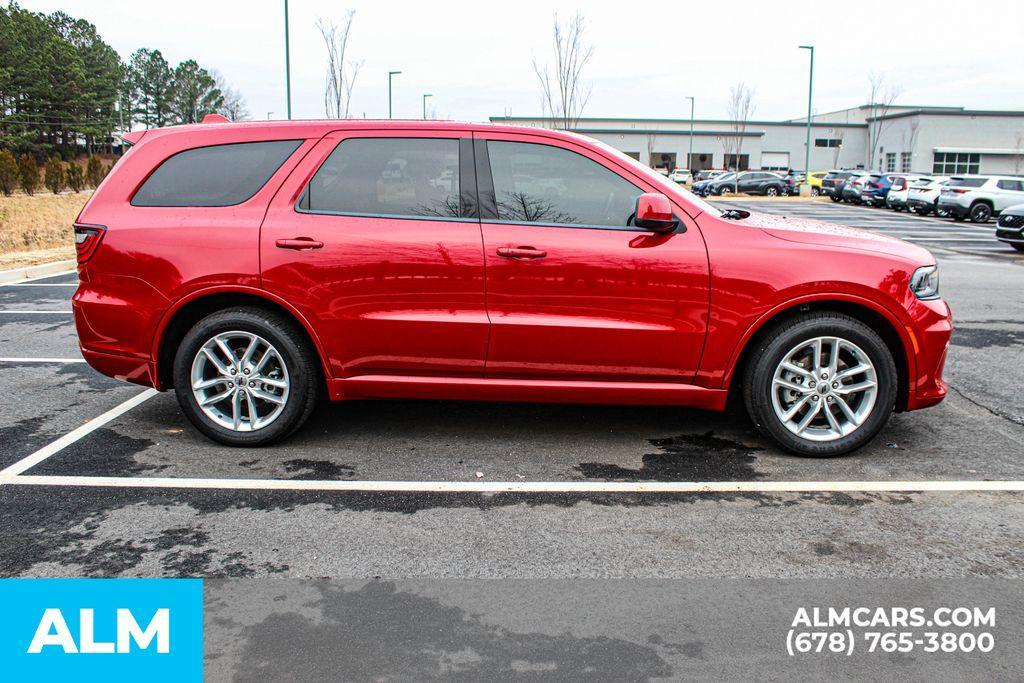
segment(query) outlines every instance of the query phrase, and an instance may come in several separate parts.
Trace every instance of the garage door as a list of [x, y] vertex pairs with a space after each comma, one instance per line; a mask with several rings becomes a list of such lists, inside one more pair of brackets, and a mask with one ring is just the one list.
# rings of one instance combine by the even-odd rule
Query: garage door
[[788, 152], [762, 152], [761, 165], [761, 170], [785, 170], [790, 168], [790, 156]]

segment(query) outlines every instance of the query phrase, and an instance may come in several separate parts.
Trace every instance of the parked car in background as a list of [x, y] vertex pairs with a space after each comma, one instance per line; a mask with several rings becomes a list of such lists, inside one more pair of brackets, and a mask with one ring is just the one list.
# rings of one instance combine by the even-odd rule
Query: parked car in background
[[952, 177], [939, 194], [938, 207], [945, 209], [957, 220], [961, 221], [968, 218], [974, 223], [984, 223], [994, 216], [999, 216], [1004, 209], [1017, 204], [1024, 203], [1024, 178], [1008, 176], [998, 176], [966, 175]]
[[878, 207], [885, 206], [888, 194], [895, 180], [904, 178], [907, 174], [899, 173], [882, 173], [880, 174], [872, 174], [865, 183], [861, 192], [861, 202], [867, 205]]
[[846, 181], [853, 175], [854, 171], [844, 170], [830, 170], [821, 181], [821, 191], [828, 196], [835, 202], [840, 202], [842, 199], [842, 188]]
[[910, 212], [920, 215], [927, 215], [934, 212], [941, 217], [949, 216], [945, 210], [938, 207], [938, 199], [941, 189], [949, 182], [950, 177], [938, 176], [927, 182], [923, 181], [909, 187], [907, 195], [907, 207]]
[[863, 187], [873, 175], [881, 175], [865, 171], [855, 171], [844, 183], [841, 190], [841, 197], [842, 201], [850, 203], [861, 203], [861, 198]]
[[689, 170], [677, 168], [669, 174], [669, 179], [677, 183], [684, 184], [690, 184], [693, 180], [692, 175]]
[[799, 194], [799, 188], [805, 179], [805, 174], [791, 169], [785, 174], [781, 176], [784, 184], [783, 191], [783, 195], [794, 195]]
[[1018, 251], [1024, 252], [1024, 203], [1006, 208], [1000, 215], [997, 223], [996, 238], [1000, 241], [1008, 244]]
[[701, 196], [708, 196], [710, 192], [709, 187], [711, 184], [719, 181], [723, 182], [732, 178], [736, 174], [731, 172], [718, 172], [715, 176], [704, 179], [698, 179], [693, 185], [691, 189], [693, 192]]
[[[812, 456], [838, 456], [864, 445], [882, 430], [893, 412], [935, 406], [948, 393], [942, 375], [952, 328], [950, 309], [940, 296], [937, 260], [922, 247], [876, 233], [731, 209], [720, 210], [619, 151], [581, 136], [535, 128], [434, 121], [284, 121], [236, 124], [219, 122], [125, 132], [132, 146], [86, 203], [74, 224], [79, 282], [71, 302], [83, 358], [103, 374], [163, 390], [174, 389], [183, 414], [207, 437], [230, 446], [256, 447], [284, 439], [301, 427], [320, 400], [429, 399], [668, 405], [725, 410], [732, 395], [743, 400], [756, 427], [787, 451]], [[382, 192], [382, 179], [398, 159], [403, 167]], [[552, 198], [532, 195], [538, 188], [560, 188]], [[454, 169], [451, 183], [435, 181]], [[469, 186], [474, 202], [458, 196]]]
[[710, 182], [706, 189], [708, 194], [723, 195], [737, 192], [741, 193], [771, 196], [781, 196], [784, 192], [785, 184], [782, 177], [774, 173], [761, 171], [746, 171], [726, 177], [722, 176]]
[[885, 203], [887, 207], [896, 211], [900, 212], [908, 208], [908, 198], [910, 187], [916, 184], [930, 182], [933, 178], [917, 175], [901, 175], [893, 178], [890, 189], [886, 195]]
[[807, 179], [807, 183], [810, 185], [812, 196], [819, 196], [822, 192], [822, 184], [824, 179], [828, 174], [830, 172], [822, 171], [817, 171], [815, 172], [811, 172]]
[[704, 169], [698, 172], [695, 177], [695, 181], [704, 181], [713, 179], [727, 172], [723, 170]]

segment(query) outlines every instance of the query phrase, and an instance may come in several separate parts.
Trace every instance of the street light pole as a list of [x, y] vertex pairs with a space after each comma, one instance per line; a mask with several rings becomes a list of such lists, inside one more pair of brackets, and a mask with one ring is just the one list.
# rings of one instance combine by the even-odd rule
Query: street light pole
[[687, 170], [692, 171], [693, 138], [694, 130], [694, 121], [695, 99], [693, 96], [686, 96], [685, 99], [691, 100], [690, 136], [689, 134], [689, 149], [687, 161]]
[[401, 71], [388, 71], [388, 119], [392, 119], [392, 77], [395, 75], [401, 74]]
[[288, 0], [284, 0], [284, 21], [285, 43], [285, 57], [286, 79], [286, 94], [287, 116], [289, 121], [292, 117], [290, 77], [290, 51], [289, 28], [289, 17]]
[[809, 86], [808, 91], [808, 106], [806, 136], [805, 163], [805, 177], [804, 186], [810, 188], [810, 166], [809, 162], [811, 138], [812, 100], [813, 88], [814, 60], [814, 46], [807, 45], [803, 45], [799, 48], [810, 50]]
[[431, 94], [423, 94], [422, 98], [423, 102], [422, 113], [422, 117], [425, 121], [427, 118], [427, 98], [434, 96]]

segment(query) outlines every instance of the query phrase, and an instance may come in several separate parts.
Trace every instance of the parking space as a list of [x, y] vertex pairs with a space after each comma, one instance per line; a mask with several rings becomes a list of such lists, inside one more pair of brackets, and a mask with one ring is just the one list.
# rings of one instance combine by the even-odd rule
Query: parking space
[[[0, 288], [0, 393], [7, 398], [0, 425], [0, 469], [9, 468], [0, 485], [0, 571], [6, 575], [252, 575], [279, 573], [301, 576], [747, 576], [1022, 575], [1024, 403], [1017, 390], [1024, 378], [1019, 359], [1024, 343], [1024, 307], [1019, 298], [1024, 269], [1012, 260], [964, 254], [956, 246], [937, 248], [945, 292], [959, 321], [947, 370], [953, 389], [948, 400], [934, 409], [896, 416], [873, 445], [847, 458], [804, 460], [778, 452], [759, 437], [743, 414], [642, 407], [450, 403], [403, 401], [322, 405], [304, 429], [281, 445], [264, 449], [225, 449], [203, 438], [187, 423], [172, 393], [157, 394], [100, 376], [79, 360], [69, 308], [73, 274]], [[862, 220], [880, 215], [872, 209], [786, 202], [784, 212], [890, 231], [909, 230]], [[749, 209], [776, 211], [765, 202], [749, 202]]]

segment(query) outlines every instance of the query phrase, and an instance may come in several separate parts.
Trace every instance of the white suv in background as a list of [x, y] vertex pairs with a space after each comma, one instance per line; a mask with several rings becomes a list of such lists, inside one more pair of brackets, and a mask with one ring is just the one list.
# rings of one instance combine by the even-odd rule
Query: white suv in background
[[976, 223], [986, 223], [993, 215], [997, 216], [1005, 209], [1016, 204], [1024, 203], [1024, 178], [1009, 176], [996, 176], [969, 175], [951, 177], [949, 182], [941, 190], [938, 201], [938, 208], [947, 210], [957, 221], [967, 218]]
[[949, 182], [950, 178], [943, 176], [933, 177], [928, 182], [921, 181], [910, 186], [907, 192], [907, 207], [910, 212], [922, 215], [927, 215], [935, 211], [941, 216], [949, 215], [943, 210], [939, 210], [937, 204], [941, 189]]
[[669, 179], [677, 183], [684, 184], [691, 184], [693, 180], [691, 172], [685, 169], [676, 168], [668, 175]]

